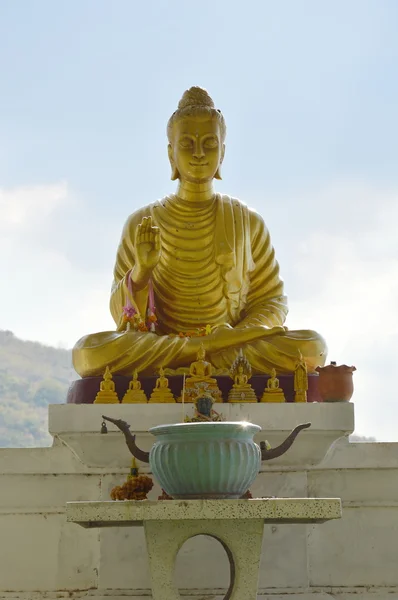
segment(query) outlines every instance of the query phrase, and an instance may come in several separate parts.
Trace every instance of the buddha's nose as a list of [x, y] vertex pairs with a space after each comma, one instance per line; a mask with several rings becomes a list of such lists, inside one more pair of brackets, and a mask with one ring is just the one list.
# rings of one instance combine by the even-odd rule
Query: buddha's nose
[[201, 145], [199, 141], [198, 140], [194, 147], [193, 158], [199, 160], [203, 158], [204, 158], [205, 154]]

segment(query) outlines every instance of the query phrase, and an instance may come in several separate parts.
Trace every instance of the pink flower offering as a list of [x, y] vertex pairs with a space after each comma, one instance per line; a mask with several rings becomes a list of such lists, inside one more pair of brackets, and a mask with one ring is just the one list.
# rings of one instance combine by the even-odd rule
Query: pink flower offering
[[123, 308], [123, 312], [126, 317], [131, 318], [136, 314], [136, 310], [132, 307], [124, 306]]

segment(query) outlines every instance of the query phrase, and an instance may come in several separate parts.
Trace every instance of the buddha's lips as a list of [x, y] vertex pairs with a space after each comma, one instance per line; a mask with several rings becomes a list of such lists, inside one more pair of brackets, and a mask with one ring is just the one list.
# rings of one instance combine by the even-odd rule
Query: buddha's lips
[[192, 166], [199, 167], [204, 167], [208, 165], [208, 161], [207, 163], [194, 163], [190, 162], [189, 164]]

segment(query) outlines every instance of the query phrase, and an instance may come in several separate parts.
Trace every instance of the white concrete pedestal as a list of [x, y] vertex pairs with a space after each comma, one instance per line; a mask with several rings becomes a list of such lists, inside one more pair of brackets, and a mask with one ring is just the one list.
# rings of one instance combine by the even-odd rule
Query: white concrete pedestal
[[[186, 415], [193, 416], [194, 408], [193, 404], [182, 405], [176, 403], [171, 404], [53, 405], [49, 407], [49, 430], [55, 441], [65, 444], [82, 463], [91, 468], [130, 468], [131, 457], [123, 436], [115, 425], [108, 423], [109, 435], [100, 435], [102, 414], [127, 421], [131, 426], [131, 431], [136, 434], [138, 447], [150, 451], [155, 439], [148, 431], [151, 427], [162, 424], [181, 423]], [[241, 404], [223, 403], [217, 405], [217, 410], [226, 421], [248, 421], [258, 425], [263, 429], [255, 437], [256, 444], [266, 440], [274, 447], [280, 444], [298, 424], [311, 422], [311, 427], [299, 434], [291, 448], [285, 454], [262, 465], [262, 470], [278, 469], [282, 466], [302, 470], [305, 466], [316, 465], [322, 461], [337, 440], [348, 435], [354, 431], [354, 404], [346, 402], [340, 403], [290, 403], [278, 404], [246, 403]], [[142, 472], [148, 472], [149, 466], [139, 465]]]
[[67, 520], [88, 528], [97, 527], [144, 526], [150, 567], [153, 600], [178, 600], [180, 597], [174, 583], [174, 570], [177, 554], [184, 543], [189, 539], [198, 535], [208, 535], [220, 541], [227, 553], [230, 562], [231, 576], [229, 589], [224, 600], [255, 600], [257, 596], [258, 578], [264, 523], [320, 523], [341, 517], [341, 499], [287, 498], [236, 500], [198, 500], [184, 501], [172, 500], [168, 501], [76, 502], [67, 503]]
[[177, 600], [179, 595], [174, 582], [174, 570], [178, 551], [187, 540], [198, 535], [208, 535], [218, 540], [223, 546], [228, 556], [230, 564], [230, 585], [225, 599], [238, 600], [255, 599], [257, 594], [258, 578], [264, 523], [262, 519], [243, 519], [232, 522], [224, 519], [212, 521], [199, 520], [146, 522], [144, 525], [151, 576], [152, 595], [154, 600]]

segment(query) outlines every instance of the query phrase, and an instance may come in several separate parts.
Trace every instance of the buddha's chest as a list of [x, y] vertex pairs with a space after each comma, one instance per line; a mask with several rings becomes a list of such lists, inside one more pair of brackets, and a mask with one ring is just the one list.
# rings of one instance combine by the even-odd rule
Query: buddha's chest
[[217, 304], [220, 308], [223, 304], [225, 282], [222, 277], [221, 266], [216, 262], [214, 242], [211, 238], [207, 240], [199, 239], [194, 243], [188, 243], [187, 239], [182, 240], [169, 236], [166, 243], [162, 244], [161, 258], [153, 273], [153, 279], [155, 294], [158, 298], [157, 307], [161, 303], [159, 299], [166, 299], [171, 302], [175, 312], [184, 312], [188, 305], [192, 314], [197, 310], [204, 311]]
[[167, 230], [162, 232], [161, 237], [161, 254], [160, 263], [163, 267], [178, 271], [195, 268], [200, 269], [210, 265], [216, 266], [215, 238], [213, 228], [210, 231], [202, 229], [197, 225], [197, 230], [190, 229], [181, 231], [177, 226], [173, 231]]

